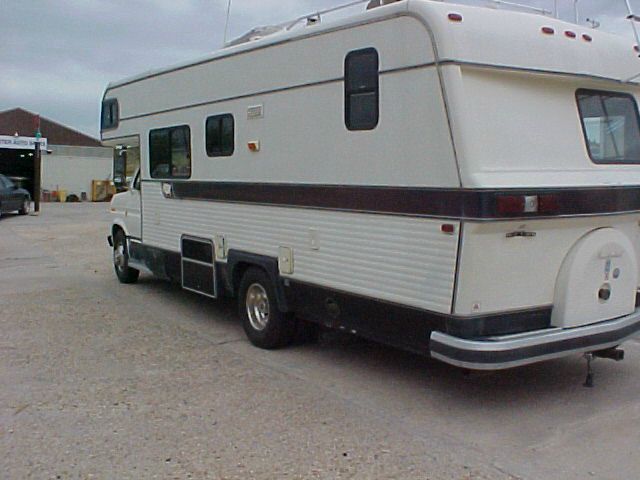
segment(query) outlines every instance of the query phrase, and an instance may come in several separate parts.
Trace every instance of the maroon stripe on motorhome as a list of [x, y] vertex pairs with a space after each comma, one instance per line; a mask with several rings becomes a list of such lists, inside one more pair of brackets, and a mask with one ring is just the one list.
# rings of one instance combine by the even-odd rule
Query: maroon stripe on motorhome
[[[449, 189], [406, 187], [323, 185], [185, 181], [175, 182], [167, 180], [173, 187], [173, 197], [179, 199], [231, 202], [378, 213], [481, 220], [513, 218], [529, 218], [627, 213], [640, 212], [640, 186], [616, 187], [578, 187], [531, 189]], [[540, 198], [540, 211], [536, 213], [517, 213], [500, 211], [499, 198], [507, 196], [536, 196]]]

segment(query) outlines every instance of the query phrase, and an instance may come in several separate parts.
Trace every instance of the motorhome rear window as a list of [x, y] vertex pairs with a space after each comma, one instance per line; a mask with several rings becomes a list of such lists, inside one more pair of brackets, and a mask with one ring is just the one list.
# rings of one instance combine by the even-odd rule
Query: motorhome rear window
[[190, 131], [189, 126], [181, 126], [151, 130], [149, 136], [149, 155], [151, 176], [154, 178], [189, 178], [191, 175], [191, 162]]
[[345, 124], [349, 130], [371, 130], [377, 126], [379, 119], [379, 60], [378, 53], [373, 47], [350, 52], [345, 59]]
[[101, 130], [105, 130], [115, 128], [118, 126], [119, 120], [119, 111], [117, 99], [108, 99], [103, 101], [102, 105], [101, 118]]
[[632, 95], [622, 93], [587, 90], [578, 90], [576, 95], [584, 133], [590, 157], [593, 162], [600, 164], [635, 164], [640, 163], [640, 124], [637, 103]]
[[234, 151], [234, 117], [230, 114], [225, 114], [208, 117], [206, 121], [206, 147], [207, 155], [211, 157], [224, 156], [231, 156]]

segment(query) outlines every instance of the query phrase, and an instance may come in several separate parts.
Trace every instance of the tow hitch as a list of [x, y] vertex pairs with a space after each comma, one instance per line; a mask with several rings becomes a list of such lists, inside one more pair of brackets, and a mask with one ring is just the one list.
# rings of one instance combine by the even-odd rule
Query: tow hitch
[[587, 362], [587, 374], [584, 386], [590, 388], [594, 387], [594, 374], [592, 366], [592, 362], [597, 358], [610, 359], [616, 361], [622, 361], [624, 358], [624, 350], [614, 347], [607, 349], [586, 353], [583, 355]]

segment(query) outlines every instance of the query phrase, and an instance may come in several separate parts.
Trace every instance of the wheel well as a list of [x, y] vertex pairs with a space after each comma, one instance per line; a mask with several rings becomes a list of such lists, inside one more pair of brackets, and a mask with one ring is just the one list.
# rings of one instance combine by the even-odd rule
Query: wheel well
[[265, 269], [261, 266], [253, 263], [243, 261], [237, 263], [234, 268], [232, 274], [232, 280], [231, 284], [233, 291], [234, 296], [237, 296], [239, 292], [238, 291], [242, 278], [247, 270], [250, 268], [257, 268], [263, 271], [268, 274]]

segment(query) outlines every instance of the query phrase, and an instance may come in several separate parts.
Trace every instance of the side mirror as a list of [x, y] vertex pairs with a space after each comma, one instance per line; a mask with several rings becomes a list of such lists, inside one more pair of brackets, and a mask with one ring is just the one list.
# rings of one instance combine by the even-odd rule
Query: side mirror
[[127, 178], [123, 175], [116, 175], [113, 182], [117, 192], [119, 192], [127, 190], [126, 179]]

